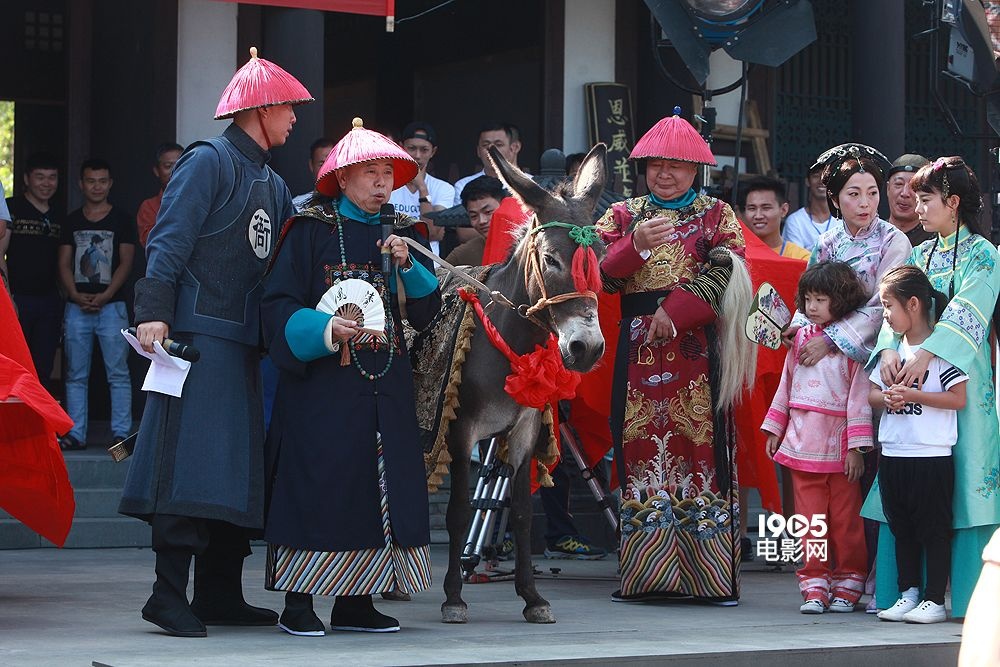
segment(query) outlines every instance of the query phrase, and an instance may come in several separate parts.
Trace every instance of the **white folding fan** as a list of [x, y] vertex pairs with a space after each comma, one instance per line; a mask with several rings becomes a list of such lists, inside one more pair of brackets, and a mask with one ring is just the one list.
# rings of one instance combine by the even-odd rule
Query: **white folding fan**
[[356, 322], [363, 331], [377, 336], [385, 333], [386, 316], [383, 301], [373, 286], [365, 281], [354, 278], [342, 280], [327, 290], [316, 306], [316, 310]]
[[781, 345], [781, 335], [791, 322], [792, 314], [776, 290], [771, 284], [764, 282], [757, 291], [746, 323], [745, 332], [750, 340], [771, 349], [779, 349]]

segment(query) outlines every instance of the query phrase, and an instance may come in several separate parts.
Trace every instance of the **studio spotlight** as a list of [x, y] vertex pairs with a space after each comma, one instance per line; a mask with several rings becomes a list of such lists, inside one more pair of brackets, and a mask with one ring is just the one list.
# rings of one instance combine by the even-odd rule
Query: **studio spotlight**
[[984, 95], [994, 90], [997, 82], [997, 70], [992, 41], [984, 7], [979, 0], [941, 0], [940, 19], [942, 26], [948, 31], [948, 52], [945, 68], [945, 73], [963, 83], [976, 95]]
[[698, 83], [704, 85], [708, 75], [708, 59], [712, 50], [723, 48], [733, 59], [769, 66], [778, 66], [816, 39], [815, 21], [810, 0], [644, 0], [662, 29], [668, 44], [674, 47]]

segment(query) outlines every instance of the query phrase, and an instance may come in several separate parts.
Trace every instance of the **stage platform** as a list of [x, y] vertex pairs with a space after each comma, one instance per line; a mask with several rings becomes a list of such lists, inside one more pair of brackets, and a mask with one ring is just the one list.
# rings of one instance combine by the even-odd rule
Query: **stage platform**
[[[955, 665], [962, 625], [952, 622], [924, 626], [881, 622], [864, 612], [807, 616], [798, 613], [799, 596], [792, 571], [772, 571], [757, 563], [747, 563], [743, 575], [743, 599], [738, 607], [726, 608], [685, 603], [629, 604], [611, 602], [609, 595], [616, 588], [614, 559], [590, 562], [535, 559], [538, 569], [560, 568], [560, 574], [539, 580], [539, 590], [552, 604], [558, 623], [532, 626], [521, 619], [522, 604], [509, 581], [465, 586], [465, 599], [470, 604], [468, 625], [444, 625], [439, 621], [446, 548], [434, 546], [434, 587], [408, 602], [376, 601], [379, 609], [400, 619], [403, 630], [394, 634], [330, 633], [320, 638], [292, 637], [275, 628], [209, 628], [208, 639], [170, 638], [140, 618], [138, 610], [149, 595], [153, 572], [153, 553], [147, 549], [32, 549], [0, 552], [0, 665], [108, 665], [113, 667], [163, 665], [222, 665], [229, 667], [260, 665], [334, 665], [341, 667], [368, 665], [546, 665], [687, 666], [807, 666]], [[246, 568], [244, 581], [249, 601], [281, 611], [283, 595], [262, 590], [264, 551], [257, 547]], [[328, 621], [332, 600], [317, 599], [317, 615]]]

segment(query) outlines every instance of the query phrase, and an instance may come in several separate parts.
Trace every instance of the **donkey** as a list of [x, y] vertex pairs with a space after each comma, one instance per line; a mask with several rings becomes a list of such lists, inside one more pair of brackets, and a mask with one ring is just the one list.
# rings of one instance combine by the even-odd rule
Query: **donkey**
[[[505, 436], [508, 444], [508, 462], [514, 469], [511, 496], [511, 523], [516, 545], [515, 591], [526, 602], [522, 613], [529, 623], [555, 623], [550, 605], [536, 590], [531, 562], [530, 543], [531, 513], [529, 460], [542, 434], [542, 412], [517, 404], [503, 389], [511, 365], [477, 326], [465, 361], [456, 420], [451, 424], [446, 441], [451, 458], [451, 493], [447, 511], [449, 539], [449, 563], [444, 585], [446, 600], [442, 605], [443, 623], [466, 623], [467, 607], [461, 596], [463, 580], [460, 557], [470, 519], [469, 489], [471, 449], [477, 441], [494, 436]], [[606, 149], [602, 143], [589, 152], [572, 184], [559, 185], [553, 193], [545, 190], [491, 148], [489, 153], [501, 178], [521, 202], [535, 214], [533, 218], [520, 232], [520, 237], [506, 262], [491, 272], [485, 285], [506, 295], [514, 304], [536, 304], [540, 298], [577, 293], [570, 268], [578, 245], [561, 225], [537, 230], [538, 225], [556, 221], [580, 227], [588, 226], [606, 180]], [[582, 295], [546, 306], [529, 319], [511, 308], [493, 307], [488, 315], [503, 338], [518, 355], [533, 351], [536, 345], [544, 346], [550, 332], [556, 335], [565, 369], [588, 372], [603, 356], [605, 342], [598, 324], [596, 299]], [[599, 260], [605, 251], [599, 240], [592, 245]]]

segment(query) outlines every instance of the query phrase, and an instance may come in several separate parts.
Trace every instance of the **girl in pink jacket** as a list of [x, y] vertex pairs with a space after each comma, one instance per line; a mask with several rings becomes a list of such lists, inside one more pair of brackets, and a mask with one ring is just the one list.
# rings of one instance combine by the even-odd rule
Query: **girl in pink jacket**
[[797, 572], [800, 590], [805, 601], [800, 608], [801, 613], [851, 612], [862, 594], [867, 570], [863, 524], [859, 513], [862, 502], [859, 480], [864, 468], [862, 453], [873, 446], [872, 413], [868, 403], [869, 381], [862, 365], [846, 356], [828, 340], [827, 353], [809, 367], [799, 363], [801, 347], [812, 338], [824, 335], [824, 328], [862, 305], [868, 299], [855, 271], [845, 262], [830, 261], [812, 265], [802, 276], [798, 286], [797, 307], [812, 323], [797, 330], [785, 362], [782, 378], [761, 429], [767, 434], [767, 453], [791, 473], [796, 513], [804, 516], [813, 528], [803, 539], [804, 565]]

